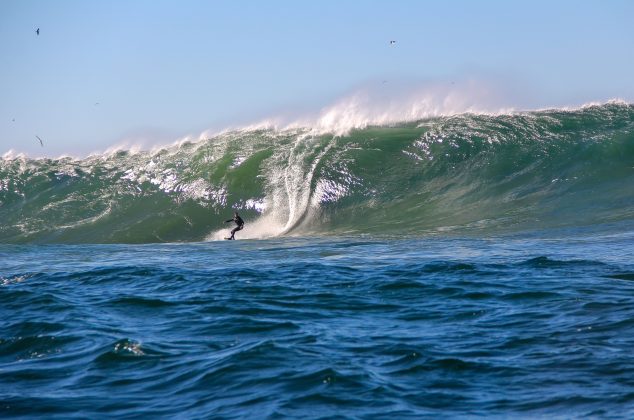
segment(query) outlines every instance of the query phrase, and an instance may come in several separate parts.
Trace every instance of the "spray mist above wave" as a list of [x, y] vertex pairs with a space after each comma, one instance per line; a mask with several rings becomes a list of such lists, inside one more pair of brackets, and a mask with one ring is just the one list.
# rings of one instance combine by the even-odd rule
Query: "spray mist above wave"
[[[610, 104], [629, 105], [627, 101], [617, 98], [574, 105], [521, 109], [513, 105], [505, 105], [504, 95], [491, 86], [470, 81], [457, 84], [447, 83], [414, 87], [408, 86], [399, 86], [386, 91], [376, 88], [359, 89], [316, 112], [310, 112], [300, 115], [288, 113], [262, 119], [257, 122], [236, 126], [231, 126], [218, 130], [208, 129], [197, 135], [185, 135], [170, 143], [152, 144], [152, 139], [127, 140], [110, 147], [105, 152], [95, 152], [91, 155], [109, 155], [124, 151], [135, 153], [146, 151], [155, 152], [165, 148], [176, 147], [185, 143], [206, 141], [226, 135], [265, 131], [300, 133], [304, 136], [313, 136], [326, 135], [345, 136], [352, 131], [374, 126], [387, 126], [442, 117], [450, 117], [466, 114], [495, 116], [525, 114], [544, 112], [571, 112]], [[24, 155], [9, 151], [2, 157], [11, 158]]]
[[[397, 82], [376, 82], [356, 89], [315, 112], [297, 113], [283, 113], [275, 117], [269, 117], [255, 123], [247, 124], [242, 127], [232, 127], [222, 131], [247, 131], [269, 129], [280, 131], [299, 129], [307, 129], [311, 135], [331, 134], [339, 136], [348, 134], [352, 130], [365, 128], [371, 126], [381, 126], [422, 120], [435, 117], [450, 116], [467, 113], [495, 115], [514, 112], [512, 106], [504, 105], [504, 94], [493, 85], [473, 80], [453, 82], [416, 84]], [[205, 131], [197, 138], [205, 139], [218, 134], [212, 131]]]
[[[493, 83], [479, 79], [434, 82], [375, 81], [354, 89], [333, 102], [314, 111], [301, 112], [287, 111], [252, 122], [239, 125], [228, 125], [221, 129], [209, 129], [197, 134], [189, 134], [181, 136], [172, 141], [166, 141], [165, 134], [137, 134], [118, 142], [104, 150], [91, 152], [89, 156], [110, 155], [123, 151], [130, 153], [137, 153], [147, 151], [153, 152], [190, 142], [205, 141], [230, 133], [244, 133], [263, 130], [286, 131], [300, 130], [307, 135], [331, 134], [338, 136], [346, 135], [352, 130], [375, 126], [383, 126], [416, 121], [438, 117], [448, 117], [463, 114], [490, 115], [508, 115], [520, 112], [528, 112], [532, 108], [521, 107], [523, 94], [512, 93], [512, 88], [501, 86], [500, 82]], [[605, 102], [594, 102], [577, 106], [536, 108], [537, 112], [556, 109], [573, 111], [584, 107], [616, 102], [612, 100]], [[8, 159], [28, 156], [9, 149], [1, 158]], [[73, 153], [66, 153], [58, 157], [73, 157]]]

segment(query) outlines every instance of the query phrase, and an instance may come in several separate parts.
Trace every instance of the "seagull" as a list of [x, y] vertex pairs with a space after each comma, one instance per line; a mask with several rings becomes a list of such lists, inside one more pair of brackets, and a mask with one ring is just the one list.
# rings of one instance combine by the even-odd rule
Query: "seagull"
[[37, 28], [36, 33], [39, 37], [40, 29], [41, 28]]
[[41, 147], [43, 147], [43, 143], [42, 139], [38, 136], [36, 135], [35, 137], [38, 139], [41, 145]]
[[392, 45], [396, 44], [396, 41], [394, 40], [390, 40], [390, 45]]

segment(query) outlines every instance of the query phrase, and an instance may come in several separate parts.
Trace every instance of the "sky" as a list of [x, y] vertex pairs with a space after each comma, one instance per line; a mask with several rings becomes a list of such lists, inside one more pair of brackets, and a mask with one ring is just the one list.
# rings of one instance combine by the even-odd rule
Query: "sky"
[[359, 1], [347, 0], [294, 1], [128, 0], [0, 0], [0, 156], [10, 151], [34, 156], [86, 155], [120, 144], [168, 144], [184, 137], [252, 124], [270, 118], [320, 114], [362, 92], [369, 92], [372, 109], [382, 109], [381, 100], [415, 102], [418, 94], [445, 104], [448, 92], [461, 92], [471, 108], [483, 104], [519, 110], [578, 105], [617, 98], [634, 102], [634, 0], [516, 0]]

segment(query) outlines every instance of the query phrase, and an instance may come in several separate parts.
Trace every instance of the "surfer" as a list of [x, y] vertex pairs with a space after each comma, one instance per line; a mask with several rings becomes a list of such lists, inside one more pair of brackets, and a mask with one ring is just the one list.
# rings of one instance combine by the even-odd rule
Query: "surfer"
[[234, 212], [234, 216], [233, 218], [226, 221], [224, 222], [227, 223], [234, 221], [237, 225], [234, 229], [231, 230], [231, 236], [224, 239], [231, 240], [235, 240], [234, 236], [236, 231], [242, 230], [244, 226], [244, 222], [242, 218], [239, 216], [237, 211]]

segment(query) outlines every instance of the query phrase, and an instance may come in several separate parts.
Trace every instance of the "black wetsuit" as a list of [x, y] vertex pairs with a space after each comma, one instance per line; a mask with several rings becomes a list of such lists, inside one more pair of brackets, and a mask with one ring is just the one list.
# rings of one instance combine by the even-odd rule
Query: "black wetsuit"
[[234, 236], [236, 231], [242, 230], [244, 226], [244, 222], [242, 218], [238, 215], [235, 216], [235, 217], [224, 222], [227, 223], [233, 221], [237, 224], [237, 228], [236, 226], [231, 232], [231, 236], [227, 239], [235, 240]]

